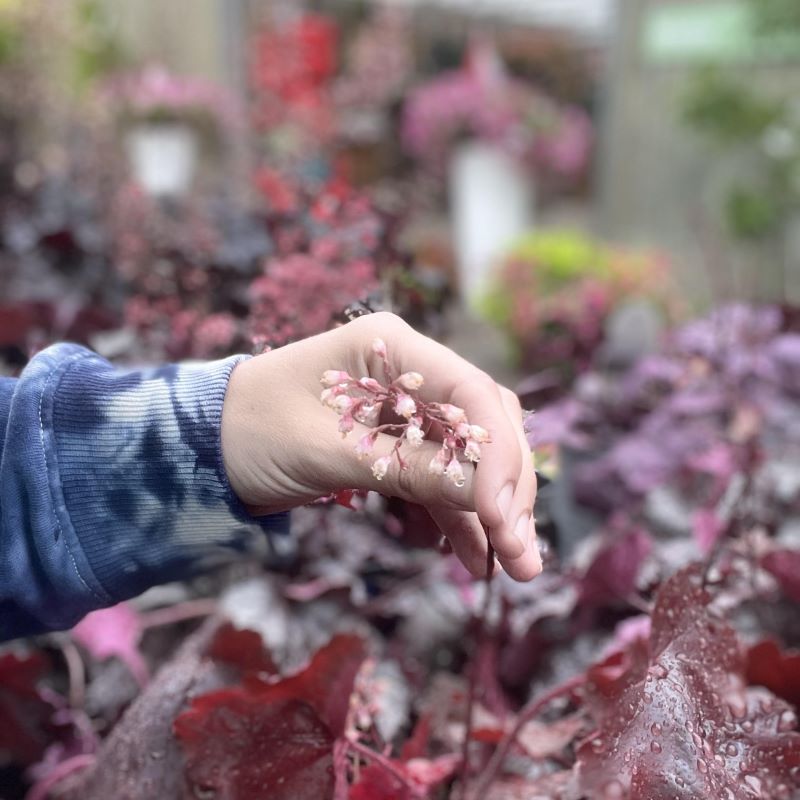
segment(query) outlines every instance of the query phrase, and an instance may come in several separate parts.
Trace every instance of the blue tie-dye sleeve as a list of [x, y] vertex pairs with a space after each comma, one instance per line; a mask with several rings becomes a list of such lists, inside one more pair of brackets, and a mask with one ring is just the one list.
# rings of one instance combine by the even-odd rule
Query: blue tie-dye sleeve
[[222, 562], [235, 553], [265, 553], [267, 543], [265, 531], [286, 532], [289, 515], [278, 514], [256, 520], [248, 514], [230, 488], [221, 458], [220, 417], [229, 375], [242, 356], [211, 363], [176, 365], [122, 372], [86, 348], [60, 343], [36, 355], [18, 379], [0, 379], [0, 640], [70, 626], [89, 611], [129, 598], [158, 583], [183, 578]]

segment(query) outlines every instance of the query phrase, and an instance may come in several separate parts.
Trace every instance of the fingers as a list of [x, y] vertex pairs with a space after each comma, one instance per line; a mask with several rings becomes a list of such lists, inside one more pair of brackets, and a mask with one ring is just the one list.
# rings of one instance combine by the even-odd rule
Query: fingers
[[525, 552], [524, 541], [514, 535], [521, 501], [516, 496], [516, 488], [522, 477], [523, 459], [519, 444], [521, 420], [511, 418], [504, 404], [497, 384], [486, 374], [444, 346], [418, 333], [394, 315], [382, 313], [363, 317], [348, 326], [373, 375], [382, 378], [383, 366], [370, 350], [372, 340], [378, 335], [386, 341], [391, 365], [398, 374], [413, 370], [421, 373], [426, 381], [419, 392], [423, 400], [453, 403], [465, 410], [471, 423], [480, 425], [489, 431], [491, 442], [481, 446], [482, 458], [475, 473], [473, 490], [474, 506], [482, 523], [491, 530], [493, 543], [499, 555], [508, 559], [518, 558]]
[[[521, 407], [515, 394], [505, 388], [501, 388], [501, 396], [503, 404], [510, 418], [519, 422], [516, 426], [518, 447], [521, 455], [521, 469], [520, 478], [516, 486], [511, 505], [510, 519], [511, 523], [505, 532], [505, 536], [512, 535], [524, 543], [524, 551], [517, 559], [510, 561], [506, 558], [501, 558], [501, 562], [506, 570], [515, 577], [525, 575], [519, 578], [523, 580], [531, 578], [540, 573], [542, 568], [541, 559], [536, 542], [536, 536], [533, 510], [537, 487], [533, 461], [523, 430]], [[494, 531], [489, 532], [494, 546], [495, 536]]]
[[488, 553], [488, 540], [484, 530], [476, 514], [442, 507], [433, 507], [427, 509], [449, 544], [452, 550], [472, 576], [479, 579], [486, 576]]
[[516, 526], [522, 504], [517, 489], [522, 473], [523, 463], [517, 433], [504, 405], [497, 384], [487, 377], [478, 376], [456, 385], [451, 396], [454, 404], [465, 409], [471, 422], [481, 425], [489, 431], [491, 441], [481, 446], [481, 459], [477, 467], [473, 488], [475, 508], [482, 523], [489, 529], [491, 538], [499, 557], [510, 559], [518, 558], [524, 553], [527, 534], [519, 538]]
[[[476, 514], [447, 508], [427, 508], [429, 512], [450, 544], [452, 550], [474, 578], [482, 578], [486, 576], [488, 542], [486, 533]], [[504, 559], [497, 557], [501, 565], [510, 577], [518, 581], [529, 581], [541, 572], [541, 564], [537, 550], [529, 548], [523, 555], [516, 559]]]

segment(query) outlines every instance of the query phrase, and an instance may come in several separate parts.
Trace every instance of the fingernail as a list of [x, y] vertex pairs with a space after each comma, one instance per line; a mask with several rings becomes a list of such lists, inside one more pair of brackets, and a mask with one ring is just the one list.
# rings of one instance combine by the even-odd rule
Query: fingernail
[[531, 521], [529, 513], [523, 513], [518, 520], [513, 531], [514, 535], [519, 541], [522, 544], [523, 550], [527, 549], [530, 539]]
[[504, 522], [506, 522], [510, 514], [514, 491], [514, 487], [512, 483], [507, 483], [500, 491], [496, 498], [496, 504]]

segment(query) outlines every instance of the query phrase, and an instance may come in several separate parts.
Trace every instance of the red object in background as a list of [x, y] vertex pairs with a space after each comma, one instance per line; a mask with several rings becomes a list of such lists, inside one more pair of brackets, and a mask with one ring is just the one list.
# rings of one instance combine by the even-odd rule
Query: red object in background
[[307, 102], [310, 97], [323, 90], [337, 69], [338, 29], [334, 21], [322, 15], [309, 14], [301, 17], [291, 25], [279, 30], [271, 29], [257, 35], [254, 44], [253, 84], [256, 89], [277, 95], [283, 102], [290, 105]]

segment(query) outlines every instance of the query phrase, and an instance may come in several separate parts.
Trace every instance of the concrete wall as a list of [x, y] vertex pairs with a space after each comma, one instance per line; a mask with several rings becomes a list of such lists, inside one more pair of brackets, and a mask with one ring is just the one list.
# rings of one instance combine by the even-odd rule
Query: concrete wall
[[[783, 274], [783, 241], [775, 241], [763, 248], [730, 243], [719, 218], [721, 198], [732, 173], [741, 166], [732, 159], [721, 159], [707, 143], [680, 123], [679, 102], [691, 72], [691, 65], [667, 66], [650, 62], [642, 50], [646, 14], [660, 3], [687, 2], [683, 0], [622, 0], [612, 42], [602, 128], [598, 178], [600, 189], [599, 223], [602, 233], [617, 239], [659, 245], [674, 254], [677, 268], [688, 293], [701, 302], [733, 297], [780, 299], [787, 294], [800, 303], [800, 264], [794, 264]], [[800, 91], [800, 63], [774, 66], [743, 64], [731, 67], [766, 92]], [[698, 4], [709, 0], [689, 0]]]
[[226, 74], [224, 50], [224, 6], [232, 0], [105, 0], [112, 17], [116, 22], [125, 45], [136, 57], [159, 62], [175, 70], [218, 80], [224, 79]]

